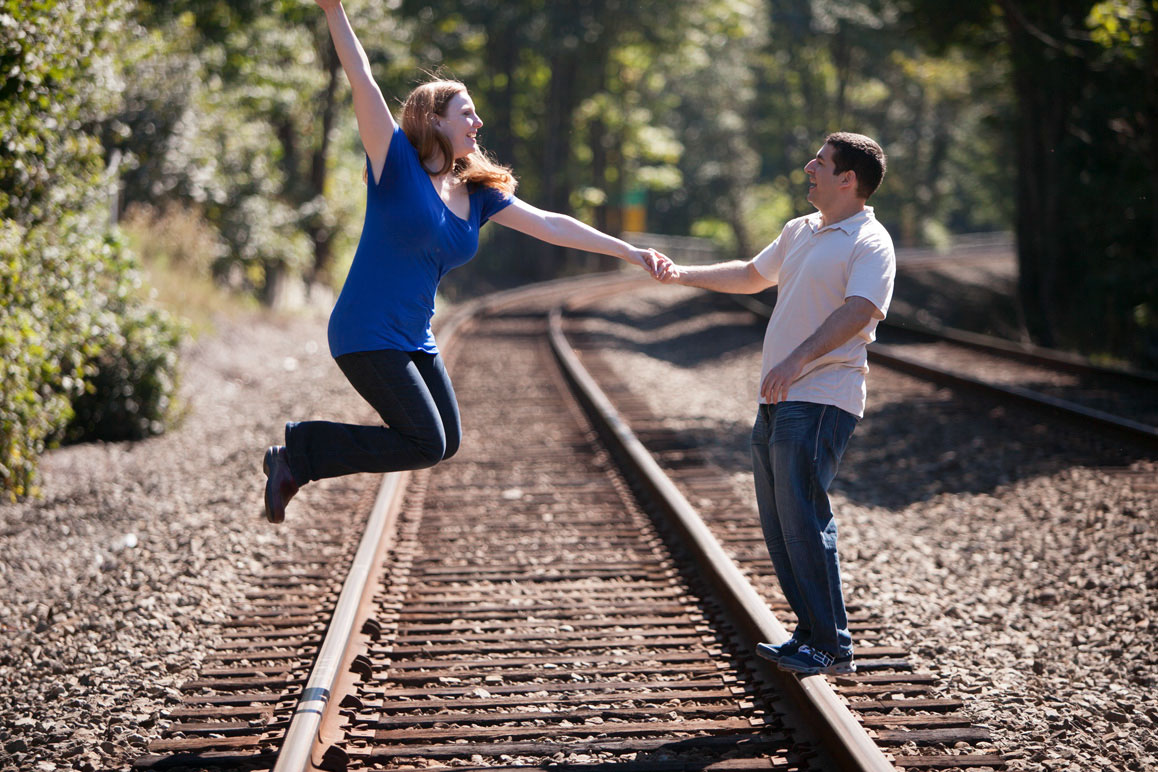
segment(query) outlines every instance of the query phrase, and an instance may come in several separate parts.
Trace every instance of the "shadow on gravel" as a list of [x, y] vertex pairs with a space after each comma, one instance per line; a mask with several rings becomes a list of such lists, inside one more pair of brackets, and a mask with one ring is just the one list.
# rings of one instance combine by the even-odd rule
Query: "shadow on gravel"
[[[721, 297], [705, 294], [679, 306], [672, 307], [641, 319], [618, 312], [568, 312], [568, 318], [579, 320], [597, 319], [611, 325], [633, 328], [655, 339], [635, 340], [608, 332], [587, 332], [582, 335], [583, 348], [637, 351], [649, 357], [683, 368], [694, 368], [698, 365], [722, 358], [743, 349], [752, 347], [758, 351], [763, 339], [763, 324], [756, 316]], [[672, 346], [672, 340], [678, 338], [679, 346]]]
[[[872, 407], [856, 429], [831, 490], [858, 504], [898, 509], [944, 494], [985, 494], [1018, 480], [1053, 475], [1073, 467], [1124, 467], [1139, 459], [1152, 458], [1155, 453], [1080, 430], [1038, 414], [1012, 414], [1006, 409], [965, 396], [939, 391], [942, 400]], [[740, 416], [734, 421], [704, 420], [703, 424], [678, 431], [680, 445], [699, 447], [710, 453], [716, 466], [726, 473], [751, 473], [749, 442], [754, 410], [752, 416]]]
[[1052, 475], [1074, 467], [1120, 467], [1155, 454], [1138, 446], [1077, 428], [1069, 423], [1041, 413], [1000, 406], [994, 402], [941, 389], [929, 400], [871, 406], [849, 445], [834, 488], [855, 501], [895, 509], [945, 493], [986, 493], [1019, 480]]

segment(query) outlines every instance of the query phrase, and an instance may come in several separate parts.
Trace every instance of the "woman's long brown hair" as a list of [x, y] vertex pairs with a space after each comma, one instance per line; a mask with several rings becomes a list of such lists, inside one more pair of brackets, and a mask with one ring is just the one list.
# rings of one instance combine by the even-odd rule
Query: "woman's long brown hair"
[[[403, 103], [401, 115], [401, 127], [418, 154], [423, 165], [433, 177], [453, 169], [456, 176], [461, 182], [485, 185], [494, 188], [508, 195], [513, 195], [517, 186], [517, 181], [510, 168], [497, 163], [481, 148], [462, 159], [453, 160], [453, 150], [449, 140], [434, 127], [433, 116], [445, 117], [446, 106], [457, 93], [467, 93], [466, 86], [459, 81], [438, 79], [420, 85], [411, 92]], [[431, 172], [425, 163], [439, 153], [444, 162], [441, 169]]]

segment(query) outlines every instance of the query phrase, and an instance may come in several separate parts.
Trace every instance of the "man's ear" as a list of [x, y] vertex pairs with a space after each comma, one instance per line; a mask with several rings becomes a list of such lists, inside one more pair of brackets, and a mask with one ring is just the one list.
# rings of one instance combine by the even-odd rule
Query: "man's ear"
[[857, 185], [856, 172], [850, 169], [841, 173], [840, 183], [841, 187], [851, 187], [855, 189]]

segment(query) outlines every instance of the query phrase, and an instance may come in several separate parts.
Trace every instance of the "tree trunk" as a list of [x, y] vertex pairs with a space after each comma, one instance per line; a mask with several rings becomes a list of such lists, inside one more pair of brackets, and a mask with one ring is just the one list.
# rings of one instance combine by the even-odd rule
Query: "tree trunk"
[[[1146, 72], [1147, 87], [1147, 127], [1150, 143], [1150, 151], [1148, 155], [1148, 162], [1151, 186], [1150, 196], [1151, 200], [1151, 224], [1149, 236], [1151, 240], [1158, 240], [1158, 11], [1151, 14], [1151, 26], [1150, 30]], [[1158, 307], [1151, 311], [1158, 314]]]
[[[326, 87], [321, 95], [321, 135], [312, 157], [309, 179], [309, 196], [311, 200], [324, 196], [328, 160], [331, 143], [330, 137], [337, 111], [336, 99], [341, 69], [339, 60], [332, 46], [325, 46], [323, 60], [328, 76]], [[314, 243], [314, 259], [312, 268], [308, 273], [308, 283], [312, 284], [324, 278], [332, 261], [332, 250], [333, 232], [320, 217], [308, 226], [309, 234]]]
[[485, 146], [501, 164], [510, 165], [515, 164], [513, 115], [518, 49], [513, 19], [509, 20], [488, 42], [488, 49], [491, 53], [490, 61], [495, 74], [501, 76], [502, 86], [490, 93], [490, 103], [493, 114], [487, 117], [492, 129], [484, 132]]
[[[541, 172], [543, 191], [543, 208], [551, 211], [569, 213], [571, 127], [577, 102], [576, 84], [579, 62], [576, 52], [568, 49], [555, 51], [550, 58], [551, 75], [548, 90], [546, 110], [547, 118]], [[544, 244], [542, 251], [544, 262], [535, 273], [542, 278], [554, 275], [566, 257], [567, 249]]]
[[551, 73], [547, 101], [547, 117], [542, 164], [542, 174], [544, 201], [546, 208], [556, 211], [568, 211], [568, 177], [570, 154], [571, 127], [576, 100], [575, 91], [578, 61], [573, 51], [560, 51], [553, 55], [550, 61]]
[[842, 18], [838, 23], [837, 33], [832, 39], [831, 49], [837, 77], [837, 91], [835, 107], [835, 112], [838, 126], [843, 126], [845, 121], [847, 101], [846, 92], [850, 75], [852, 52], [848, 37], [847, 24]]
[[755, 255], [751, 240], [749, 229], [744, 220], [743, 213], [744, 206], [742, 190], [734, 189], [729, 197], [730, 203], [728, 210], [728, 222], [733, 232], [736, 242], [737, 258], [744, 260], [748, 259]]
[[[1016, 135], [1017, 176], [1015, 229], [1018, 243], [1019, 297], [1025, 316], [1027, 331], [1034, 342], [1046, 346], [1056, 345], [1058, 333], [1057, 316], [1064, 310], [1059, 308], [1058, 285], [1059, 266], [1065, 262], [1067, 218], [1065, 207], [1065, 191], [1068, 184], [1064, 143], [1067, 118], [1074, 94], [1079, 88], [1079, 69], [1068, 65], [1066, 54], [1049, 45], [1039, 27], [1030, 29], [1022, 13], [1007, 1], [1005, 19], [1010, 39], [1014, 85], [1018, 108]], [[1046, 25], [1059, 8], [1042, 10], [1038, 16]]]
[[[609, 230], [609, 209], [620, 202], [610, 200], [608, 193], [607, 164], [607, 148], [608, 140], [606, 126], [601, 116], [596, 115], [589, 124], [589, 144], [592, 155], [591, 168], [591, 184], [606, 195], [604, 203], [595, 207], [595, 227], [606, 232]], [[606, 60], [601, 60], [597, 65], [595, 75], [596, 87], [599, 92], [606, 91]]]

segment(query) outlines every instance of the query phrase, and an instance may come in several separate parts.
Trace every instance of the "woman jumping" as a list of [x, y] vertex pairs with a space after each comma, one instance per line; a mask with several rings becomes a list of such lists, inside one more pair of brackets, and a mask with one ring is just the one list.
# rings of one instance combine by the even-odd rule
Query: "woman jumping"
[[290, 422], [285, 427], [285, 445], [270, 447], [262, 465], [267, 478], [264, 497], [265, 517], [273, 523], [284, 521], [286, 504], [306, 482], [360, 472], [385, 472], [426, 468], [452, 456], [459, 447], [461, 432], [457, 402], [430, 327], [438, 283], [448, 271], [469, 261], [477, 251], [479, 228], [489, 220], [556, 245], [614, 256], [656, 272], [657, 253], [634, 247], [563, 214], [543, 211], [513, 197], [516, 181], [510, 170], [492, 161], [478, 145], [477, 134], [483, 124], [463, 83], [441, 80], [423, 84], [410, 93], [401, 109], [401, 127], [396, 123], [372, 74], [368, 61], [339, 0], [315, 0], [324, 11], [335, 48], [351, 86], [358, 129], [367, 157], [367, 205], [363, 230], [349, 273], [328, 322], [329, 351], [351, 384], [382, 418], [386, 426], [364, 426], [321, 421]]

